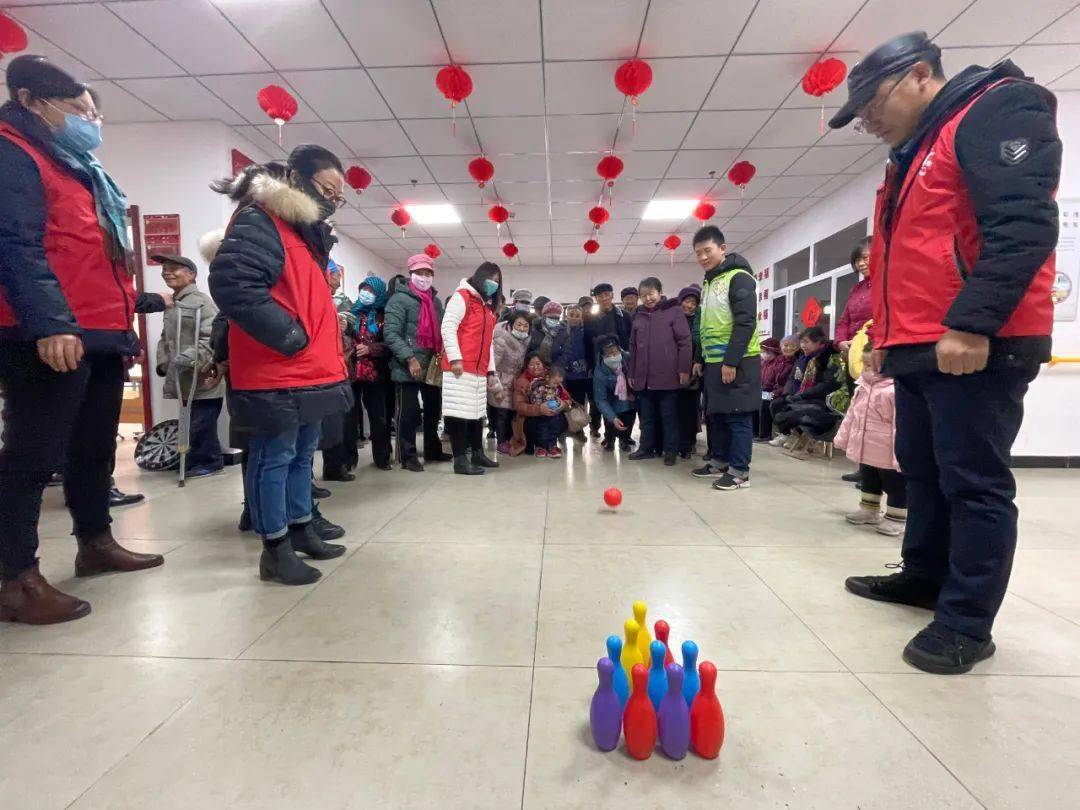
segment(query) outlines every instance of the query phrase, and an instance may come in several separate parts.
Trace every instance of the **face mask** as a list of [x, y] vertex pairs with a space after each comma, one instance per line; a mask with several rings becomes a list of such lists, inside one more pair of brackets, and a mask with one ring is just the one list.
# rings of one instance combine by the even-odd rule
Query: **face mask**
[[518, 312], [528, 312], [531, 308], [531, 304], [522, 303], [518, 303], [514, 305], [514, 310]]
[[428, 291], [433, 286], [433, 277], [415, 273], [411, 274], [411, 281], [413, 285], [422, 292]]
[[492, 279], [488, 279], [483, 282], [484, 294], [487, 296], [491, 296], [498, 292], [500, 284]]
[[552, 329], [557, 328], [560, 323], [560, 319], [554, 318], [544, 318], [545, 322], [548, 327]]
[[357, 301], [364, 306], [369, 306], [373, 304], [375, 300], [375, 294], [367, 290], [361, 290], [358, 294]]
[[512, 335], [516, 338], [523, 340], [528, 337], [529, 334], [528, 331], [515, 330], [511, 330]]
[[319, 220], [325, 220], [331, 216], [337, 209], [336, 205], [333, 201], [329, 200], [320, 192], [311, 179], [307, 178], [301, 177], [298, 185], [301, 190], [315, 202], [318, 208], [319, 216]]
[[87, 120], [71, 113], [65, 113], [65, 125], [53, 135], [57, 143], [71, 151], [78, 153], [88, 153], [99, 147], [102, 142], [101, 123]]
[[622, 364], [622, 356], [611, 356], [609, 357], [604, 357], [603, 360], [604, 364], [611, 370], [617, 370]]

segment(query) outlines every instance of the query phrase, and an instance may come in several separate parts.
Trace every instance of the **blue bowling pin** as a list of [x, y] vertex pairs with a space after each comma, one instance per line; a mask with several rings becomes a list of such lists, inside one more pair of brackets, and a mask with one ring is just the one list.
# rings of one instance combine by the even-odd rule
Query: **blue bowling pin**
[[620, 737], [623, 712], [618, 697], [613, 688], [613, 672], [622, 670], [621, 664], [616, 664], [609, 658], [600, 658], [597, 664], [599, 684], [592, 699], [590, 707], [590, 729], [597, 748], [602, 751], [611, 751], [617, 747]]
[[651, 666], [648, 679], [648, 694], [655, 710], [659, 710], [660, 703], [668, 689], [667, 678], [665, 667], [666, 648], [662, 642], [653, 641], [650, 646]]
[[694, 699], [700, 689], [700, 680], [697, 665], [699, 650], [695, 642], [688, 640], [682, 644], [683, 667], [684, 671], [683, 695], [689, 708], [692, 704]]
[[[620, 664], [613, 674], [613, 687], [624, 710], [629, 697], [630, 691], [629, 682], [625, 671]], [[620, 636], [612, 635], [607, 638], [606, 643], [608, 654], [608, 658], [617, 663], [621, 661], [621, 654], [623, 642]]]

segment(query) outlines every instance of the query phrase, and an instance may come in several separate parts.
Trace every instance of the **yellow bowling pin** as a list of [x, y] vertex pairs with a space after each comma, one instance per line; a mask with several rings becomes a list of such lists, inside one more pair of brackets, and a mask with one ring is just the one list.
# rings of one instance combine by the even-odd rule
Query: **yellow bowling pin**
[[638, 648], [639, 626], [634, 620], [630, 619], [624, 623], [625, 637], [621, 655], [621, 664], [627, 674], [628, 679], [633, 682], [631, 677], [633, 666], [638, 663], [645, 663]]
[[634, 619], [639, 628], [638, 639], [638, 649], [647, 668], [651, 666], [651, 658], [650, 647], [652, 639], [648, 629], [648, 625], [646, 620], [647, 606], [643, 601], [635, 601], [632, 607], [634, 615]]

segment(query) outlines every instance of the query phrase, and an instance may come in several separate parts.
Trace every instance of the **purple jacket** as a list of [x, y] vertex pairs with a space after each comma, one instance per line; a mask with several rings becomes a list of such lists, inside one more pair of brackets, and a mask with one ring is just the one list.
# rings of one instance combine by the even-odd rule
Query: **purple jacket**
[[851, 340], [863, 325], [873, 317], [873, 308], [870, 277], [859, 281], [852, 289], [835, 331], [835, 339], [837, 343]]
[[691, 372], [692, 344], [688, 322], [678, 301], [664, 298], [652, 311], [641, 305], [635, 314], [630, 339], [630, 353], [628, 381], [633, 390], [675, 390], [681, 388], [678, 374]]

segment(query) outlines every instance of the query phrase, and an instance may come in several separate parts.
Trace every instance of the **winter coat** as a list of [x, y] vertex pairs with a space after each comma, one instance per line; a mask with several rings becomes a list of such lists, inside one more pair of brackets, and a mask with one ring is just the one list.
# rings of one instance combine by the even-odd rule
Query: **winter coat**
[[679, 375], [691, 372], [692, 344], [689, 325], [678, 301], [664, 298], [653, 309], [639, 307], [634, 316], [630, 342], [630, 357], [627, 372], [628, 382], [635, 391], [650, 390], [678, 390], [681, 386]]
[[488, 403], [494, 408], [513, 409], [513, 388], [515, 380], [524, 367], [524, 358], [527, 352], [528, 338], [522, 339], [513, 336], [507, 322], [496, 327], [493, 339], [493, 350], [495, 362], [495, 373], [500, 387], [488, 392]]
[[614, 306], [610, 311], [587, 316], [584, 321], [586, 358], [590, 364], [594, 364], [597, 356], [596, 341], [603, 336], [614, 336], [622, 349], [628, 350], [633, 318]]
[[524, 418], [546, 416], [552, 415], [539, 404], [531, 403], [532, 382], [523, 371], [515, 380], [513, 386], [513, 406], [518, 416]]
[[948, 81], [922, 114], [915, 135], [893, 154], [877, 196], [871, 258], [874, 306], [872, 336], [875, 347], [889, 350], [885, 371], [893, 375], [937, 370], [934, 346], [948, 328], [990, 337], [989, 368], [1016, 367], [1031, 369], [1049, 359], [1053, 321], [1054, 250], [1058, 241], [1059, 219], [1055, 196], [1060, 181], [1062, 148], [1056, 125], [1056, 100], [1052, 92], [1025, 78], [1023, 71], [1007, 59], [990, 68], [971, 66]]
[[352, 408], [352, 392], [348, 381], [338, 315], [324, 274], [333, 240], [328, 224], [319, 219], [318, 205], [310, 197], [264, 170], [251, 179], [249, 195], [241, 201], [225, 232], [202, 240], [204, 253], [210, 261], [209, 287], [222, 315], [231, 321], [228, 336], [230, 388], [229, 412], [240, 428], [270, 436], [302, 425], [321, 423], [323, 418]]
[[[409, 287], [407, 276], [398, 275], [391, 282], [392, 292], [386, 306], [384, 321], [384, 341], [392, 355], [390, 362], [390, 373], [392, 381], [400, 383], [414, 383], [418, 382], [408, 371], [408, 360], [414, 356], [420, 364], [422, 372], [426, 372], [433, 354], [432, 350], [416, 347], [416, 340], [420, 309], [420, 299]], [[431, 290], [437, 318], [441, 323], [443, 315], [443, 306], [436, 289]]]
[[761, 392], [771, 392], [774, 398], [782, 394], [795, 366], [795, 358], [788, 359], [782, 354], [778, 354], [771, 359], [762, 362], [761, 373]]
[[839, 368], [836, 363], [830, 362], [837, 353], [830, 343], [806, 360], [805, 367], [798, 362], [792, 375], [793, 382], [792, 393], [789, 398], [790, 403], [813, 401], [824, 402], [827, 396], [839, 388], [841, 384], [837, 376]]
[[553, 356], [553, 362], [565, 368], [567, 380], [576, 380], [587, 379], [589, 375], [589, 364], [586, 354], [587, 350], [585, 330], [584, 326], [572, 326], [568, 324], [566, 328], [567, 337], [564, 343], [562, 352], [557, 356]]
[[[194, 366], [202, 377], [214, 362], [211, 340], [218, 309], [208, 294], [202, 292], [192, 283], [174, 295], [174, 307], [165, 311], [161, 336], [157, 345], [156, 358], [156, 373], [164, 378], [163, 395], [165, 399], [177, 399], [175, 363], [179, 362], [181, 367], [180, 384], [185, 398], [190, 390], [191, 382], [191, 370]], [[196, 385], [195, 399], [207, 399], [220, 398], [224, 395], [224, 382], [219, 380], [208, 388]], [[192, 310], [184, 313], [181, 341], [182, 348], [177, 345], [177, 328], [181, 309]], [[196, 310], [200, 311], [200, 327], [197, 341], [194, 332], [194, 314]]]
[[[486, 413], [487, 399], [487, 375], [496, 371], [492, 342], [495, 323], [495, 316], [486, 300], [463, 278], [454, 294], [449, 299], [442, 319], [441, 332], [445, 349], [443, 357], [442, 408], [443, 416], [469, 420], [481, 419]], [[451, 364], [456, 361], [462, 362], [463, 372], [459, 377], [451, 371]]]
[[[617, 381], [617, 374], [606, 366], [599, 358], [594, 371], [593, 388], [595, 403], [606, 421], [613, 422], [616, 417], [635, 410], [632, 391], [628, 380], [627, 391], [628, 399], [619, 399], [614, 395]], [[629, 353], [622, 351], [624, 375], [629, 364]]]
[[894, 380], [866, 369], [858, 380], [854, 396], [834, 440], [834, 445], [845, 452], [851, 461], [882, 469], [900, 470], [895, 454], [896, 418]]
[[360, 382], [375, 382], [389, 379], [390, 352], [384, 341], [385, 329], [385, 317], [382, 310], [377, 310], [376, 319], [382, 328], [376, 333], [371, 333], [366, 318], [358, 318], [353, 338], [354, 354], [357, 346], [364, 345], [368, 347], [368, 355], [354, 359], [354, 379]]
[[835, 335], [835, 343], [850, 341], [854, 336], [872, 317], [873, 302], [870, 277], [859, 280], [852, 289], [842, 314], [836, 326]]

